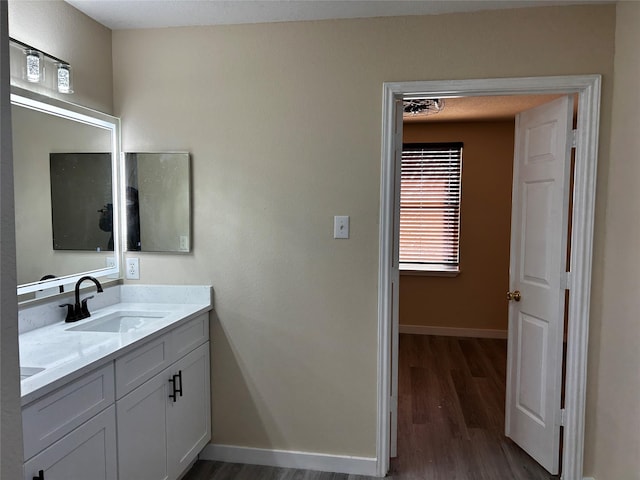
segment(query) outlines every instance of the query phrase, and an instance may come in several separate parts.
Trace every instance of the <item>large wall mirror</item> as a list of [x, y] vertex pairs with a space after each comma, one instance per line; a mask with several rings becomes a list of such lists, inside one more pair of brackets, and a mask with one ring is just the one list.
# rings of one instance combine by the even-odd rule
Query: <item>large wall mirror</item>
[[120, 251], [118, 213], [118, 170], [120, 123], [115, 117], [13, 87], [11, 96], [12, 110], [17, 272], [19, 295], [74, 283], [81, 275], [90, 274], [98, 277], [119, 275]]
[[125, 153], [125, 172], [126, 238], [126, 251], [165, 252], [189, 252], [191, 248], [191, 211], [190, 204], [191, 190], [189, 153]]

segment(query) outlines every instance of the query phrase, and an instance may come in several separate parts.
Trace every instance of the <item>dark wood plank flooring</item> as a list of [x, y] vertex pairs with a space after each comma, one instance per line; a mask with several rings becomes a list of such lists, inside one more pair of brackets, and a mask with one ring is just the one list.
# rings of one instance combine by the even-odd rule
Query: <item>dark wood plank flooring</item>
[[549, 480], [559, 478], [548, 473], [509, 439], [504, 436], [504, 413], [507, 349], [506, 340], [447, 337], [401, 334], [399, 353], [399, 394], [398, 457], [392, 461], [391, 475], [398, 480]]
[[[504, 436], [504, 411], [506, 364], [506, 340], [429, 336], [401, 334], [399, 354], [399, 394], [398, 457], [393, 460], [388, 478], [399, 480], [548, 480], [560, 478], [549, 474], [515, 444]], [[372, 477], [206, 461], [198, 461], [182, 480], [374, 480]]]

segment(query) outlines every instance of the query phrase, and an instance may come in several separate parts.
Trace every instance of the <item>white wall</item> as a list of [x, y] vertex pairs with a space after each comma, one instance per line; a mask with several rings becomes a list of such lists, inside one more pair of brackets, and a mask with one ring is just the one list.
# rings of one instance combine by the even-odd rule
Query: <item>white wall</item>
[[613, 93], [613, 111], [608, 186], [606, 223], [602, 227], [605, 232], [604, 288], [601, 302], [593, 305], [594, 317], [601, 319], [601, 323], [593, 322], [591, 333], [591, 352], [589, 368], [588, 426], [587, 435], [591, 440], [585, 453], [586, 471], [591, 472], [596, 479], [640, 480], [640, 357], [640, 277], [639, 273], [640, 259], [640, 191], [638, 184], [640, 177], [640, 59], [638, 51], [640, 44], [640, 2], [620, 2], [617, 7]]
[[[142, 283], [213, 283], [217, 316], [212, 323], [213, 443], [375, 457], [378, 234], [380, 190], [381, 98], [383, 81], [394, 81], [601, 73], [604, 79], [600, 167], [605, 183], [599, 183], [594, 290], [602, 289], [603, 200], [606, 196], [614, 41], [615, 6], [610, 5], [505, 10], [468, 14], [232, 26], [115, 31], [113, 35], [115, 112], [122, 117], [124, 151], [186, 150], [192, 152], [194, 187], [194, 252], [185, 256], [140, 255]], [[332, 215], [351, 215], [351, 239], [332, 239]]]

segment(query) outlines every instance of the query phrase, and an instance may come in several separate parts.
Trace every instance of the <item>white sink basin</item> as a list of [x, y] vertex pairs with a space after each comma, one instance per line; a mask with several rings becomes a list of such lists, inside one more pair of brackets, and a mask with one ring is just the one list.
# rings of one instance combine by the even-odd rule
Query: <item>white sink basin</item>
[[147, 327], [155, 321], [168, 315], [168, 312], [140, 311], [121, 311], [109, 314], [73, 327], [67, 328], [66, 331], [106, 332], [117, 333], [121, 333], [132, 332]]
[[23, 380], [36, 374], [45, 370], [45, 368], [37, 367], [31, 367], [21, 366], [20, 369], [20, 380]]

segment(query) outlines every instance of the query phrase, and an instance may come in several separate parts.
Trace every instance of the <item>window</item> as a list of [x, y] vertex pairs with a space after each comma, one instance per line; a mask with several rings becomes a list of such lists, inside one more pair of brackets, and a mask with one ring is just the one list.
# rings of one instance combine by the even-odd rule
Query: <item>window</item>
[[400, 270], [406, 270], [447, 273], [457, 273], [459, 269], [459, 242], [462, 158], [462, 143], [421, 143], [403, 145], [401, 172], [400, 231]]

